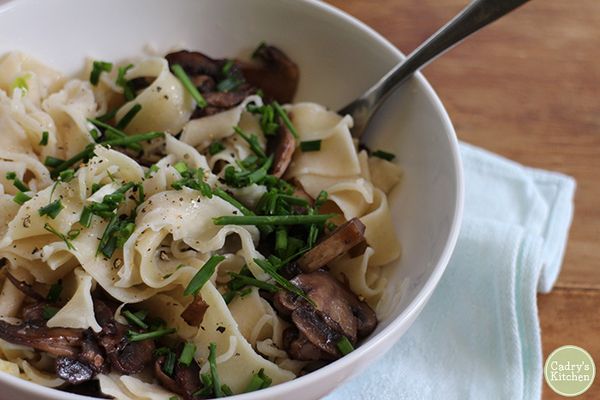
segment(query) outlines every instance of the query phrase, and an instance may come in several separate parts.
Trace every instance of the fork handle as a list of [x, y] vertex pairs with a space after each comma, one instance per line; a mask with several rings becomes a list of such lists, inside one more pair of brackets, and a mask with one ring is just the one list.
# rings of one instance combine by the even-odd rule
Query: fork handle
[[[419, 69], [424, 66], [471, 34], [530, 0], [474, 0], [457, 15], [411, 53], [407, 58], [392, 69], [364, 94], [357, 101], [366, 102], [370, 112], [368, 118], [373, 113], [394, 89], [398, 85]], [[355, 108], [352, 103], [339, 111], [342, 115], [351, 113]]]

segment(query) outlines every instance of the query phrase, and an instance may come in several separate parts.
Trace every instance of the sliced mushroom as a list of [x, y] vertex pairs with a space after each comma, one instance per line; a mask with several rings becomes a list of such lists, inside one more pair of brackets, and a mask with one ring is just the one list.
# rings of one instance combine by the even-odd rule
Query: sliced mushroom
[[97, 336], [99, 344], [103, 348], [112, 367], [121, 373], [130, 374], [138, 373], [144, 369], [145, 365], [151, 361], [155, 347], [154, 340], [145, 340], [137, 342], [130, 342], [127, 338], [128, 327], [114, 320], [113, 316], [114, 312], [110, 307], [100, 300], [95, 300], [94, 303], [95, 312], [97, 321], [102, 328], [102, 331]]
[[87, 329], [84, 333], [84, 338], [81, 347], [81, 351], [78, 357], [79, 360], [88, 364], [96, 373], [103, 372], [107, 369], [106, 360], [102, 350], [96, 341], [92, 330]]
[[24, 305], [21, 311], [21, 316], [22, 320], [27, 321], [29, 324], [39, 326], [44, 326], [46, 322], [44, 310], [50, 305], [46, 302], [37, 302], [25, 305]]
[[156, 360], [154, 367], [154, 371], [155, 375], [161, 384], [167, 389], [184, 397], [184, 400], [192, 400], [196, 398], [192, 395], [201, 388], [202, 384], [199, 377], [200, 369], [197, 363], [193, 360], [188, 367], [177, 362], [174, 368], [173, 377], [168, 376], [163, 370], [165, 359], [163, 355]]
[[225, 92], [213, 92], [204, 94], [204, 97], [209, 106], [228, 109], [236, 106], [242, 102], [246, 97], [252, 93], [252, 91], [245, 90], [247, 91]]
[[331, 357], [309, 341], [305, 335], [298, 331], [298, 329], [294, 327], [289, 327], [284, 332], [284, 348], [288, 350], [288, 352], [292, 359], [307, 361], [313, 361], [327, 359], [331, 359]]
[[201, 296], [195, 296], [193, 300], [186, 308], [182, 313], [181, 316], [189, 325], [199, 327], [203, 319], [205, 313], [208, 308], [208, 304], [203, 300]]
[[170, 66], [178, 64], [184, 69], [187, 74], [191, 76], [202, 75], [208, 75], [212, 77], [216, 77], [220, 74], [223, 62], [211, 58], [199, 52], [193, 52], [185, 50], [174, 52], [166, 55], [166, 58]]
[[67, 382], [74, 385], [82, 383], [91, 379], [95, 376], [95, 372], [92, 367], [88, 364], [79, 360], [68, 357], [60, 356], [56, 358], [55, 363], [56, 374]]
[[32, 347], [32, 348], [49, 353], [56, 356], [64, 356], [74, 358], [78, 355], [83, 338], [83, 330], [72, 328], [49, 328], [42, 326], [32, 326], [28, 324], [14, 325], [0, 319], [0, 338], [11, 343]]
[[6, 275], [8, 279], [13, 285], [27, 296], [36, 300], [40, 301], [44, 301], [46, 299], [42, 295], [37, 292], [31, 285], [24, 281], [19, 280], [7, 270]]
[[279, 178], [283, 176], [291, 161], [296, 147], [296, 140], [285, 124], [280, 121], [276, 139], [274, 159], [272, 174], [273, 175]]
[[263, 44], [255, 51], [253, 57], [259, 60], [260, 64], [238, 61], [245, 79], [252, 85], [262, 89], [268, 99], [276, 100], [281, 103], [288, 103], [292, 101], [297, 89], [300, 74], [298, 66], [282, 51], [276, 47]]
[[376, 315], [372, 309], [365, 303], [359, 300], [355, 294], [345, 287], [328, 273], [323, 271], [317, 271], [311, 273], [298, 275], [290, 281], [305, 292], [308, 298], [314, 303], [314, 307], [303, 298], [287, 291], [278, 291], [274, 297], [274, 305], [281, 315], [290, 317], [300, 334], [296, 340], [291, 342], [288, 350], [292, 356], [296, 355], [302, 359], [314, 359], [315, 353], [314, 349], [301, 349], [305, 344], [305, 339], [325, 354], [319, 359], [337, 358], [341, 356], [337, 344], [343, 335], [353, 344], [373, 331], [377, 323]]
[[355, 246], [364, 240], [365, 225], [357, 218], [353, 218], [342, 225], [341, 225], [334, 231], [301, 257], [297, 262], [299, 268], [305, 272], [311, 272], [323, 267]]

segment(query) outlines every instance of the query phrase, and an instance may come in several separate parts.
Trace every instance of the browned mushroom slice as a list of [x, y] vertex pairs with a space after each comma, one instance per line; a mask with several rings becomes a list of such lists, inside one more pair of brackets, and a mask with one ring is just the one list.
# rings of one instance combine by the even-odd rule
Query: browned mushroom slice
[[44, 318], [45, 314], [45, 310], [48, 306], [48, 302], [37, 302], [29, 304], [23, 306], [21, 312], [21, 319], [28, 322], [32, 325], [45, 325], [46, 319]]
[[170, 66], [178, 64], [185, 70], [187, 74], [191, 76], [202, 75], [208, 75], [212, 77], [216, 77], [220, 74], [223, 62], [211, 58], [199, 52], [192, 52], [185, 50], [174, 52], [166, 55], [166, 58]]
[[273, 167], [271, 174], [279, 178], [283, 176], [291, 161], [296, 147], [296, 140], [286, 125], [279, 121], [279, 128], [277, 134]]
[[43, 296], [38, 293], [31, 285], [24, 281], [21, 281], [14, 276], [9, 272], [7, 270], [6, 275], [8, 279], [13, 285], [27, 296], [39, 301], [45, 300]]
[[216, 92], [206, 93], [203, 95], [209, 106], [210, 106], [228, 109], [236, 106], [242, 102], [251, 92], [249, 91], [238, 91], [236, 92]]
[[31, 326], [27, 324], [19, 325], [14, 325], [0, 319], [0, 338], [11, 343], [27, 346], [58, 356], [76, 357], [79, 351], [83, 337], [83, 330], [72, 328], [51, 328], [36, 326]]
[[92, 367], [88, 364], [79, 360], [62, 356], [58, 356], [55, 361], [55, 366], [56, 374], [70, 384], [79, 384], [94, 378], [95, 372]]
[[311, 272], [323, 267], [361, 242], [364, 238], [365, 226], [358, 218], [353, 218], [340, 226], [328, 236], [322, 240], [314, 247], [298, 259], [297, 263], [300, 269], [306, 272]]
[[208, 304], [203, 300], [201, 296], [195, 296], [193, 300], [186, 308], [182, 313], [181, 316], [189, 325], [199, 327], [203, 319], [205, 313], [208, 308]]
[[84, 338], [81, 347], [81, 351], [78, 357], [79, 360], [88, 364], [96, 373], [103, 372], [106, 368], [106, 361], [102, 350], [99, 346], [94, 337], [93, 331], [89, 330], [84, 332]]
[[197, 363], [193, 360], [188, 367], [177, 362], [174, 368], [173, 377], [168, 376], [163, 370], [163, 366], [165, 361], [165, 357], [161, 356], [156, 361], [154, 365], [154, 371], [155, 375], [161, 384], [167, 389], [184, 397], [184, 400], [191, 400], [196, 398], [193, 394], [200, 389], [202, 385], [199, 377], [200, 369]]
[[263, 90], [267, 98], [276, 100], [281, 103], [288, 103], [292, 101], [297, 89], [299, 78], [299, 68], [285, 53], [276, 47], [263, 44], [258, 48], [253, 56], [261, 61], [261, 65], [240, 61], [238, 63], [247, 82]]
[[284, 347], [288, 352], [292, 359], [306, 361], [329, 360], [336, 358], [330, 356], [319, 348], [311, 343], [303, 333], [299, 332], [297, 328], [291, 327], [284, 330]]
[[[337, 347], [338, 342], [344, 335], [353, 345], [359, 339], [368, 335], [373, 331], [377, 323], [376, 315], [370, 307], [328, 273], [323, 271], [317, 271], [312, 273], [298, 275], [290, 281], [304, 291], [314, 304], [315, 308], [302, 298], [288, 291], [280, 291], [275, 294], [273, 303], [276, 309], [284, 316], [290, 316], [296, 327], [305, 338], [329, 357], [337, 358], [341, 355]], [[296, 344], [296, 354], [300, 351], [297, 346], [303, 345], [302, 340]], [[314, 355], [314, 350], [303, 350]], [[320, 359], [328, 359], [324, 357]]]
[[126, 335], [129, 328], [125, 325], [119, 323], [113, 319], [114, 312], [110, 307], [100, 300], [95, 300], [94, 303], [96, 318], [103, 330], [97, 336], [99, 345], [103, 348], [112, 367], [119, 372], [127, 374], [132, 374], [137, 373], [143, 370], [146, 364], [152, 360], [155, 347], [154, 340], [145, 340], [137, 342], [128, 342]]

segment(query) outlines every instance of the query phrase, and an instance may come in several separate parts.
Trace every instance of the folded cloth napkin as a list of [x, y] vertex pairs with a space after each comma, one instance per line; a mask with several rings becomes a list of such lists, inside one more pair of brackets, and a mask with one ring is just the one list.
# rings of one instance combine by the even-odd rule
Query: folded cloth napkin
[[573, 211], [574, 179], [561, 174], [528, 168], [467, 144], [460, 144], [465, 176], [465, 209], [462, 227], [455, 251], [445, 273], [426, 307], [410, 329], [388, 353], [365, 372], [327, 396], [326, 400], [379, 399], [478, 399], [537, 399], [541, 398], [542, 362], [541, 342], [535, 291], [547, 292], [551, 289], [559, 273]]

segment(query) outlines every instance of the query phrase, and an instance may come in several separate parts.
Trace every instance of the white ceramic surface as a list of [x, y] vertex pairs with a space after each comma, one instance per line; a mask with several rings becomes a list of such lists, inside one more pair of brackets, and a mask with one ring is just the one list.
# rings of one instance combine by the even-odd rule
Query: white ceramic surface
[[[176, 46], [197, 49], [215, 57], [246, 55], [263, 39], [285, 50], [300, 65], [301, 79], [297, 100], [317, 101], [335, 110], [361, 93], [402, 58], [400, 52], [367, 26], [332, 7], [313, 0], [102, 0], [14, 0], [0, 3], [0, 55], [11, 50], [22, 50], [67, 73], [76, 73], [82, 68], [84, 57], [115, 61], [133, 55], [140, 55], [148, 43], [162, 53]], [[372, 336], [351, 354], [317, 371], [290, 382], [258, 392], [236, 396], [240, 400], [292, 398], [296, 400], [319, 398], [365, 368], [390, 348], [411, 325], [429, 298], [444, 270], [456, 242], [462, 213], [462, 173], [456, 138], [450, 121], [440, 101], [422, 76], [418, 74], [392, 96], [374, 120], [367, 142], [371, 147], [395, 153], [405, 172], [404, 182], [391, 194], [390, 203], [403, 249], [402, 259], [397, 264], [389, 266], [391, 290], [403, 289], [399, 302], [389, 317], [382, 321]], [[80, 399], [84, 398], [31, 384], [0, 372], [1, 399], [24, 397], [32, 399]]]

